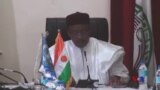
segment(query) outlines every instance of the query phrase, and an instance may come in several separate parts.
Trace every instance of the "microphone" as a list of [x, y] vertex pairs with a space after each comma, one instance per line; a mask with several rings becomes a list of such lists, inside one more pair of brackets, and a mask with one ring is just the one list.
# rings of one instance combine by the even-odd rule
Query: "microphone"
[[[17, 85], [18, 83], [19, 82], [6, 75], [0, 72], [0, 75], [16, 83]], [[3, 84], [5, 84], [4, 82]]]
[[11, 72], [19, 74], [24, 78], [24, 82], [26, 83], [20, 83], [17, 81], [13, 79], [8, 76], [3, 74], [4, 73], [0, 73], [0, 75], [1, 75], [14, 82], [17, 84], [19, 85], [9, 85], [13, 83], [2, 83], [0, 89], [1, 90], [1, 89], [4, 90], [34, 90], [32, 88], [33, 86], [30, 82], [29, 84], [24, 74], [18, 71], [4, 68], [0, 68], [0, 70]]
[[[87, 88], [97, 88], [96, 84], [94, 83], [100, 81], [98, 80], [92, 80], [90, 76], [88, 62], [87, 64], [87, 68], [88, 76], [86, 80], [79, 80], [76, 86], [76, 87]], [[86, 60], [87, 63], [87, 55], [85, 50], [84, 52], [84, 56]], [[82, 57], [84, 63], [83, 54], [82, 52], [82, 54]]]
[[[87, 80], [90, 81], [91, 80], [90, 76], [88, 62], [87, 64], [87, 68], [88, 76]], [[87, 58], [86, 51], [84, 51], [84, 55], [87, 63]]]
[[25, 83], [28, 83], [28, 81], [23, 73], [22, 73], [18, 71], [9, 69], [3, 68], [0, 67], [0, 70], [12, 72], [19, 74], [23, 77]]

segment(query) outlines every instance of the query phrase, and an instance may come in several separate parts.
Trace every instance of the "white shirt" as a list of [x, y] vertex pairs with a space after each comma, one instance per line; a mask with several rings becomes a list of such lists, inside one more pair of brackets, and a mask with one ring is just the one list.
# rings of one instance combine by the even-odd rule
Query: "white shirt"
[[[92, 37], [89, 40], [88, 44], [82, 49], [78, 48], [71, 40], [65, 41], [65, 49], [67, 50], [69, 57], [71, 68], [71, 73], [76, 82], [78, 82], [79, 79], [87, 79], [88, 75], [87, 66], [87, 64], [89, 68], [89, 72], [91, 79], [94, 79], [99, 80], [99, 84], [107, 84], [109, 80], [109, 75], [115, 75], [128, 78], [128, 71], [124, 65], [123, 66], [123, 61], [124, 51], [122, 47], [114, 45], [113, 44], [98, 40]], [[53, 46], [49, 49], [52, 60], [54, 59], [54, 46]], [[86, 55], [83, 53], [86, 52]], [[87, 61], [86, 59], [87, 57]]]

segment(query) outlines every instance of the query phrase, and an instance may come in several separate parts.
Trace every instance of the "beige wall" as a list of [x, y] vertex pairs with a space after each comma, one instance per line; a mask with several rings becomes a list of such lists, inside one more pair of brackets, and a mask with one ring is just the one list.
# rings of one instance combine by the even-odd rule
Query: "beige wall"
[[[0, 55], [0, 67], [6, 68], [10, 68], [15, 70], [19, 70], [20, 66], [19, 68], [19, 63], [17, 51], [17, 48], [16, 33], [15, 25], [14, 14], [12, 0], [0, 0], [0, 51], [2, 51], [2, 55]], [[9, 73], [6, 75], [12, 76], [17, 79], [19, 76], [20, 75], [15, 75], [12, 73], [4, 72], [0, 70], [0, 72], [5, 73]], [[0, 76], [0, 80], [4, 77]]]
[[[65, 17], [69, 14], [78, 11], [85, 12], [89, 13], [91, 17], [103, 17], [107, 18], [110, 23], [110, 0], [11, 0], [13, 1], [12, 5], [13, 3], [14, 16], [12, 12], [12, 17], [14, 17], [15, 21], [14, 25], [15, 25], [14, 29], [15, 31], [13, 32], [16, 38], [16, 40], [14, 43], [17, 41], [17, 49], [15, 48], [18, 52], [18, 57], [19, 62], [17, 62], [17, 64], [21, 71], [22, 72], [26, 75], [29, 80], [31, 80], [33, 77], [33, 70], [36, 56], [41, 32], [44, 32], [45, 28], [45, 21], [47, 17]], [[0, 41], [4, 42], [3, 40]], [[9, 35], [12, 33], [8, 34]], [[1, 19], [1, 15], [0, 17]]]

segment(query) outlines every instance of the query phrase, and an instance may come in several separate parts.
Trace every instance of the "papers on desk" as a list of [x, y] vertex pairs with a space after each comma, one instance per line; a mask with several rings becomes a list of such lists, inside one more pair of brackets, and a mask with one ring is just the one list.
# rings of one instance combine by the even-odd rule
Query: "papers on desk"
[[72, 88], [69, 90], [137, 90], [139, 89], [127, 88], [114, 88], [110, 87], [106, 87], [104, 88], [99, 88], [95, 89], [87, 88]]

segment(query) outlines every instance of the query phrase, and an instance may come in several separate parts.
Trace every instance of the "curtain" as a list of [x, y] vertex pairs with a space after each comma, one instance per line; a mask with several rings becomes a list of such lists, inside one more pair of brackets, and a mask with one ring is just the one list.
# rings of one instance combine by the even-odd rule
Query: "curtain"
[[159, 10], [160, 6], [160, 0], [151, 0], [152, 8], [152, 24], [154, 25], [152, 25], [154, 40], [154, 44], [155, 52], [157, 63], [158, 64], [160, 64], [160, 54], [159, 56], [160, 50], [160, 14]]
[[132, 75], [133, 58], [133, 42], [134, 26], [134, 14], [135, 4], [135, 0], [111, 0], [111, 42], [114, 44], [119, 45], [124, 47], [125, 52], [124, 63], [130, 72], [130, 75]]

